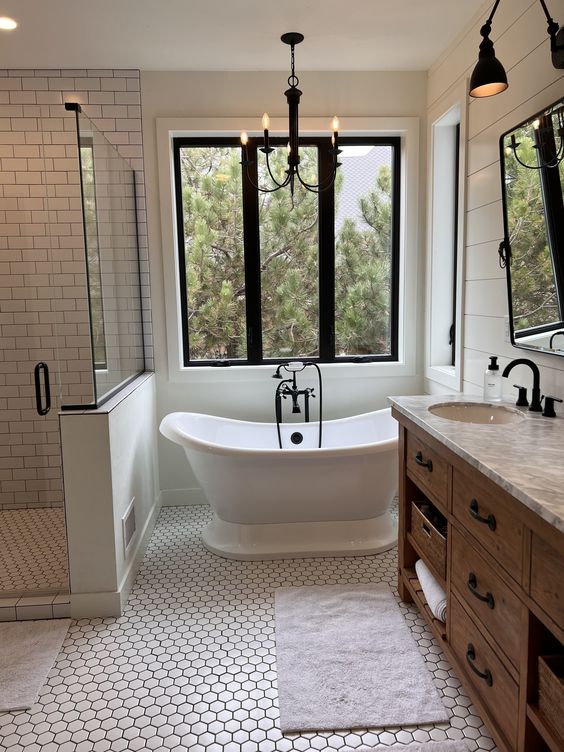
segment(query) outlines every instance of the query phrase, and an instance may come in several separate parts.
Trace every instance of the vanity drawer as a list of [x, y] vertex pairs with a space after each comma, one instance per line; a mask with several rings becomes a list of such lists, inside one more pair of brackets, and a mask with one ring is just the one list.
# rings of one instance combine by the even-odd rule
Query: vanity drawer
[[451, 598], [451, 635], [450, 639], [451, 649], [463, 667], [470, 683], [483, 700], [493, 719], [507, 740], [510, 749], [516, 749], [518, 724], [518, 686], [493, 650], [481, 635], [480, 630], [468, 616], [455, 596]]
[[503, 492], [492, 484], [485, 482], [478, 483], [455, 468], [453, 475], [453, 514], [476, 539], [507, 571], [517, 582], [521, 582], [522, 567], [523, 526], [503, 498]]
[[411, 516], [410, 531], [421, 552], [425, 561], [442, 579], [446, 581], [446, 538], [422, 512], [416, 502], [412, 502], [411, 507]]
[[533, 533], [532, 539], [531, 562], [531, 577], [530, 592], [531, 598], [564, 630], [564, 549], [558, 550]]
[[455, 528], [451, 526], [452, 554], [451, 583], [457, 591], [457, 595], [480, 620], [494, 640], [499, 643], [503, 651], [515, 668], [519, 668], [521, 614], [524, 607], [518, 598], [504, 583], [478, 553]]
[[448, 475], [449, 465], [443, 458], [410, 431], [407, 435], [406, 458], [407, 471], [417, 485], [437, 503], [443, 506], [442, 511], [446, 513], [448, 506]]

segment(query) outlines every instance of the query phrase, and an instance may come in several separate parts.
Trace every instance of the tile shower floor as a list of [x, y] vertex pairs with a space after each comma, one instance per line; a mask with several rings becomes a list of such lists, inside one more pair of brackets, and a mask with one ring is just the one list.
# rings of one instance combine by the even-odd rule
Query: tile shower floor
[[0, 714], [0, 749], [10, 752], [67, 752], [149, 750], [203, 752], [247, 752], [336, 751], [369, 745], [466, 738], [469, 750], [495, 750], [494, 744], [445, 658], [413, 606], [400, 606], [452, 717], [446, 725], [281, 735], [278, 724], [273, 598], [273, 589], [280, 586], [373, 582], [394, 585], [396, 577], [395, 550], [377, 556], [260, 562], [239, 562], [222, 559], [203, 549], [199, 533], [211, 516], [207, 506], [163, 508], [123, 618], [74, 621], [56, 663], [31, 712]]
[[0, 597], [7, 592], [40, 591], [58, 592], [68, 590], [68, 566], [64, 508], [35, 508], [29, 509], [0, 510], [0, 592]]

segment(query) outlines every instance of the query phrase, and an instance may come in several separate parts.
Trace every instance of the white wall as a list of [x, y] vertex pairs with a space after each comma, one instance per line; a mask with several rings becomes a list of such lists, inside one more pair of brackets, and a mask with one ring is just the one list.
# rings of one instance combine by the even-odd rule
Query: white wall
[[[258, 127], [262, 113], [267, 109], [271, 117], [285, 117], [286, 72], [244, 73], [142, 72], [142, 114], [143, 118], [154, 336], [157, 379], [157, 406], [159, 418], [177, 409], [261, 420], [272, 420], [274, 388], [271, 368], [258, 369], [230, 368], [207, 375], [195, 375], [188, 384], [174, 380], [168, 370], [163, 273], [163, 256], [174, 253], [173, 247], [162, 247], [156, 133], [156, 118], [248, 117], [251, 125], [256, 121]], [[421, 132], [424, 134], [426, 73], [324, 73], [306, 72], [300, 75], [300, 86], [304, 92], [300, 111], [303, 118], [327, 115], [327, 123], [336, 112], [346, 128], [346, 117], [413, 116], [421, 118]], [[367, 377], [365, 367], [359, 364], [354, 379], [339, 379], [335, 367], [325, 368], [325, 408], [327, 417], [338, 417], [385, 406], [387, 395], [421, 392], [421, 357], [418, 352], [416, 374], [399, 378]], [[180, 503], [189, 499], [202, 500], [181, 448], [160, 438], [160, 472], [164, 503]], [[418, 215], [412, 218], [420, 230], [417, 252], [421, 250], [423, 205], [421, 200]], [[420, 196], [423, 190], [425, 149], [420, 145]], [[418, 274], [417, 301], [421, 301], [421, 283]], [[422, 327], [416, 340], [421, 341]]]
[[[564, 396], [564, 358], [539, 355], [514, 348], [506, 341], [504, 317], [508, 315], [505, 272], [499, 268], [497, 250], [503, 235], [503, 225], [499, 155], [499, 137], [505, 131], [564, 95], [564, 74], [552, 66], [544, 14], [537, 0], [514, 0], [501, 4], [494, 19], [492, 36], [497, 56], [506, 68], [510, 88], [503, 94], [487, 99], [469, 101], [467, 129], [466, 242], [464, 289], [464, 339], [463, 380], [464, 392], [481, 393], [484, 373], [489, 355], [499, 354], [501, 367], [516, 357], [529, 357], [541, 366], [541, 385], [544, 393]], [[436, 110], [465, 79], [469, 77], [476, 60], [480, 39], [479, 22], [466, 30], [455, 47], [451, 48], [430, 70], [428, 82], [428, 109]], [[512, 383], [531, 384], [531, 375], [528, 369], [521, 367], [514, 371], [504, 385], [508, 395], [513, 394]], [[562, 22], [562, 1], [551, 6], [552, 13]], [[490, 2], [484, 12], [484, 21], [490, 9]]]
[[[156, 400], [154, 375], [143, 375], [99, 410], [81, 413], [62, 413], [60, 417], [68, 536], [71, 595], [71, 613], [73, 617], [119, 615], [125, 603], [138, 566], [159, 511], [159, 490], [156, 437]], [[137, 529], [126, 552], [123, 543], [122, 519], [133, 499]]]

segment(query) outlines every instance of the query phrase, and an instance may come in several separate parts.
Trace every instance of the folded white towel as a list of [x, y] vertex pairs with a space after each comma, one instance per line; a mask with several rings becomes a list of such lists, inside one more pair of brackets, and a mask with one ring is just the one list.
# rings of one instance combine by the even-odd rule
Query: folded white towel
[[425, 563], [420, 558], [415, 565], [415, 570], [430, 609], [434, 616], [442, 622], [446, 622], [447, 608], [447, 601], [446, 594]]

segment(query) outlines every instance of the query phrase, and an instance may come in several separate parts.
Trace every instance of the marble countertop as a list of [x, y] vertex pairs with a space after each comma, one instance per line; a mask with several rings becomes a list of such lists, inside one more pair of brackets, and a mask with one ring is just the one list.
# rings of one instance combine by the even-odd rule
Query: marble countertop
[[[388, 398], [399, 413], [405, 416], [505, 490], [554, 527], [564, 533], [564, 420], [561, 416], [553, 419], [542, 417], [541, 413], [533, 413], [524, 408], [516, 408], [524, 412], [524, 419], [515, 424], [495, 425], [470, 424], [442, 418], [428, 411], [430, 406], [445, 402], [464, 402], [487, 403], [476, 395], [450, 394], [444, 395], [399, 396]], [[505, 406], [514, 408], [514, 402], [501, 402]]]

